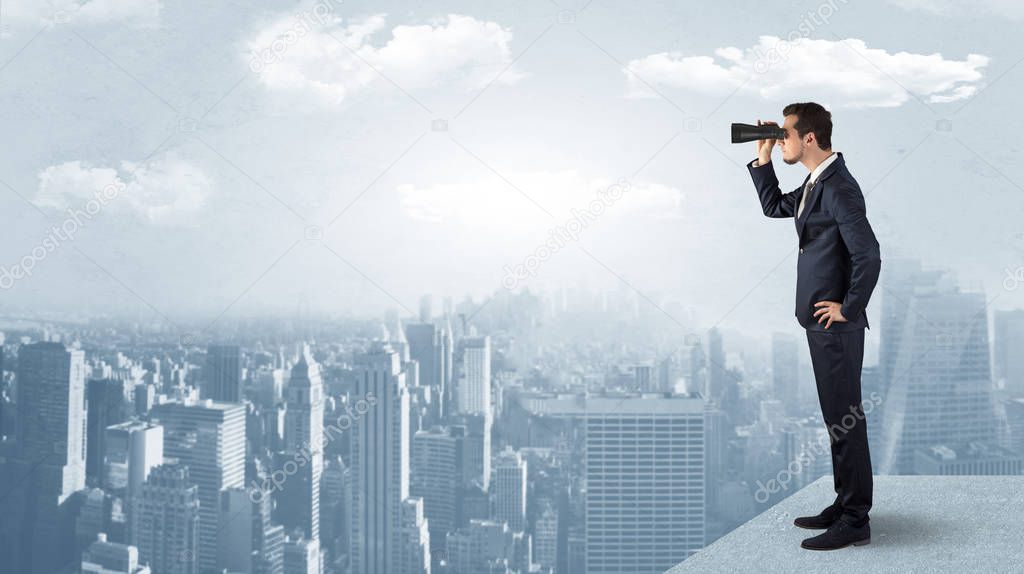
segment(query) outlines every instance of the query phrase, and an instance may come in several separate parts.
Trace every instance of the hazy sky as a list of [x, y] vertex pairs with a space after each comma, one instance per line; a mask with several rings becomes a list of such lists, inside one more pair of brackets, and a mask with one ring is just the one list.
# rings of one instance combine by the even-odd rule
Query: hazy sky
[[[754, 144], [730, 145], [729, 123], [781, 118], [781, 107], [792, 101], [818, 100], [834, 113], [834, 145], [865, 192], [869, 217], [886, 258], [911, 255], [984, 287], [996, 308], [1020, 307], [1024, 298], [1024, 167], [1020, 147], [1024, 7], [1011, 1], [965, 2], [632, 2], [549, 0], [485, 2], [222, 2], [135, 0], [3, 0], [0, 48], [0, 118], [6, 143], [0, 156], [1, 272], [32, 265], [31, 276], [0, 281], [2, 310], [90, 308], [166, 315], [244, 313], [274, 307], [377, 313], [388, 307], [415, 311], [422, 293], [480, 296], [511, 284], [506, 271], [537, 254], [535, 274], [513, 287], [588, 286], [616, 290], [623, 280], [644, 295], [681, 302], [707, 323], [792, 328], [797, 244], [792, 221], [764, 218], [744, 163], [754, 157]], [[807, 170], [775, 162], [785, 192], [798, 187]], [[564, 246], [538, 252], [555, 230], [576, 230]], [[56, 236], [53, 226], [74, 230], [73, 238]], [[877, 318], [880, 288], [868, 311]]]

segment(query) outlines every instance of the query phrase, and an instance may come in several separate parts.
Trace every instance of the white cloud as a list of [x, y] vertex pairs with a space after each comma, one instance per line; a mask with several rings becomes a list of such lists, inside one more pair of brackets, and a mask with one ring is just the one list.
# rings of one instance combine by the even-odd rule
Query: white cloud
[[39, 187], [34, 202], [37, 206], [58, 210], [86, 210], [91, 201], [115, 212], [133, 214], [148, 222], [158, 224], [174, 224], [183, 222], [204, 206], [212, 184], [201, 170], [170, 153], [141, 166], [124, 160], [118, 168], [92, 166], [86, 162], [76, 160], [48, 167], [39, 172]]
[[907, 90], [932, 102], [942, 103], [968, 98], [977, 91], [989, 58], [983, 55], [968, 54], [965, 60], [948, 60], [939, 53], [917, 54], [902, 52], [890, 53], [883, 49], [869, 47], [861, 40], [852, 38], [844, 41], [805, 38], [788, 41], [772, 36], [761, 36], [755, 46], [743, 50], [733, 47], [720, 48], [714, 52], [719, 61], [710, 56], [684, 56], [678, 53], [658, 53], [628, 62], [626, 74], [632, 96], [642, 97], [654, 95], [647, 85], [693, 91], [707, 95], [725, 97], [737, 89], [774, 101], [816, 100], [834, 107], [899, 107], [911, 98]]
[[[422, 186], [406, 184], [397, 186], [403, 212], [411, 218], [425, 221], [455, 223], [470, 227], [491, 230], [520, 226], [541, 216], [545, 225], [551, 223], [533, 200], [560, 220], [570, 217], [573, 210], [585, 211], [617, 182], [608, 179], [584, 177], [574, 170], [557, 172], [508, 173], [507, 177], [526, 197], [503, 181], [445, 183]], [[660, 184], [647, 182], [628, 182], [628, 187], [624, 187], [620, 198], [606, 200], [601, 219], [612, 220], [623, 217], [677, 218], [682, 216], [683, 195], [680, 190]]]
[[891, 3], [907, 10], [917, 10], [947, 17], [1003, 17], [1016, 20], [1024, 19], [1024, 4], [1018, 0], [975, 0], [970, 2], [962, 0], [890, 0]]
[[[496, 23], [455, 14], [421, 25], [399, 25], [391, 29], [391, 37], [382, 45], [372, 43], [372, 38], [386, 28], [386, 15], [375, 15], [356, 21], [342, 22], [341, 18], [322, 13], [283, 16], [260, 31], [248, 42], [249, 64], [265, 86], [273, 90], [313, 93], [334, 102], [340, 102], [353, 92], [375, 85], [389, 86], [390, 82], [380, 77], [373, 67], [403, 89], [411, 90], [445, 83], [466, 89], [479, 88], [491, 81], [511, 62], [511, 31]], [[510, 83], [523, 76], [513, 67], [501, 74], [499, 82]]]
[[127, 22], [144, 26], [155, 25], [158, 21], [161, 5], [159, 0], [56, 0], [49, 1], [32, 0], [3, 0], [3, 15], [6, 19], [33, 24], [73, 22], [91, 24], [110, 22]]

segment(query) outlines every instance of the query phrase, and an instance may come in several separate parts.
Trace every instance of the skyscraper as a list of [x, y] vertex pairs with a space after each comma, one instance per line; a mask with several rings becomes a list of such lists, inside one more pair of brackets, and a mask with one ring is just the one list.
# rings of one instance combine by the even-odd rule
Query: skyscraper
[[455, 530], [461, 521], [461, 502], [460, 493], [463, 475], [465, 428], [460, 426], [448, 427], [435, 426], [428, 429], [420, 430], [415, 433], [412, 448], [410, 495], [423, 498], [423, 513], [429, 523], [430, 541], [430, 552], [436, 561], [443, 555], [446, 534]]
[[1024, 310], [1018, 309], [1010, 311], [994, 311], [994, 364], [996, 380], [1002, 380], [1004, 384], [1004, 392], [1011, 397], [1024, 397], [1024, 353], [1019, 352], [1024, 346]]
[[938, 444], [960, 445], [970, 441], [997, 442], [997, 427], [989, 362], [988, 327], [985, 294], [960, 292], [955, 286], [936, 282], [930, 286], [919, 284], [903, 305], [902, 328], [888, 330], [895, 333], [900, 345], [887, 353], [892, 353], [887, 392], [883, 402], [879, 472], [883, 474], [912, 474], [916, 450]]
[[164, 454], [188, 467], [192, 478], [198, 487], [198, 495], [200, 502], [200, 533], [198, 559], [200, 570], [216, 569], [220, 499], [220, 491], [225, 488], [245, 486], [245, 407], [241, 404], [220, 403], [208, 399], [201, 401], [189, 401], [185, 403], [165, 403], [152, 408], [152, 416], [164, 426]]
[[455, 398], [454, 395], [454, 374], [455, 370], [454, 361], [454, 339], [453, 328], [450, 320], [450, 316], [446, 315], [444, 326], [441, 332], [441, 375], [442, 379], [441, 386], [443, 390], [442, 397], [442, 409], [444, 417], [450, 415], [454, 407]]
[[0, 504], [0, 551], [4, 566], [20, 573], [50, 573], [78, 560], [69, 552], [73, 547], [73, 520], [69, 502], [71, 495], [85, 486], [86, 423], [84, 354], [81, 350], [67, 349], [61, 343], [42, 342], [20, 346], [18, 363], [16, 448], [15, 456], [0, 464], [0, 487], [5, 494]]
[[661, 573], [703, 547], [705, 522], [704, 479], [704, 402], [699, 395], [666, 395], [653, 393], [623, 397], [599, 396], [586, 399], [585, 418], [585, 505], [586, 573]]
[[102, 479], [105, 435], [107, 427], [124, 421], [127, 417], [126, 400], [126, 384], [125, 380], [107, 379], [99, 379], [87, 381], [87, 404], [88, 408], [86, 442], [87, 447], [86, 464], [86, 476], [94, 486], [100, 484]]
[[142, 421], [130, 421], [106, 427], [105, 432], [104, 450], [102, 454], [103, 466], [103, 474], [102, 487], [108, 492], [129, 498], [138, 492], [141, 485], [146, 480], [151, 469], [164, 462], [163, 455], [164, 428], [160, 425]]
[[284, 574], [320, 574], [321, 570], [320, 557], [320, 548], [318, 540], [305, 538], [300, 535], [286, 539], [284, 546], [283, 561], [284, 566], [283, 570]]
[[287, 390], [287, 408], [285, 418], [285, 451], [282, 463], [291, 460], [297, 467], [297, 472], [286, 481], [280, 497], [287, 508], [280, 513], [282, 523], [289, 532], [296, 527], [301, 528], [307, 539], [319, 540], [320, 496], [320, 484], [323, 468], [323, 435], [324, 404], [323, 387], [319, 366], [312, 356], [308, 346], [304, 346], [296, 363], [293, 368]]
[[489, 489], [491, 474], [491, 436], [493, 421], [492, 415], [489, 411], [487, 414], [463, 414], [453, 418], [453, 423], [465, 428], [463, 463], [463, 480], [466, 485], [476, 484], [485, 491]]
[[372, 407], [353, 422], [351, 435], [351, 465], [353, 510], [351, 536], [351, 565], [353, 574], [384, 574], [396, 571], [402, 561], [401, 552], [402, 544], [400, 527], [402, 501], [409, 496], [409, 396], [398, 353], [385, 344], [375, 343], [371, 350], [357, 358], [355, 399], [372, 400]]
[[241, 366], [241, 349], [235, 345], [211, 345], [208, 347], [204, 373], [204, 385], [202, 389], [202, 398], [222, 402], [240, 402], [243, 397], [241, 385], [242, 381]]
[[[252, 570], [253, 574], [283, 574], [283, 558], [285, 535], [283, 525], [272, 523], [272, 514], [273, 500], [269, 493], [263, 493], [257, 497], [250, 493], [250, 499], [252, 503], [252, 527], [253, 543]], [[260, 483], [266, 478], [265, 470], [257, 471]]]
[[491, 413], [491, 351], [490, 340], [488, 336], [468, 338], [463, 341], [463, 361], [464, 377], [458, 389], [458, 409], [460, 413], [475, 414]]
[[497, 455], [493, 472], [494, 476], [491, 484], [493, 515], [494, 520], [500, 522], [506, 522], [512, 531], [525, 531], [526, 523], [527, 493], [527, 462], [518, 451], [514, 451], [511, 446], [506, 446], [505, 450]]
[[449, 415], [453, 407], [451, 387], [453, 348], [450, 331], [440, 329], [433, 323], [408, 324], [405, 328], [410, 357], [419, 364], [418, 373], [419, 385], [429, 387], [434, 390], [437, 399], [432, 418], [436, 421]]
[[402, 548], [400, 552], [401, 561], [395, 574], [429, 574], [433, 571], [430, 544], [431, 538], [428, 528], [428, 521], [424, 515], [424, 502], [421, 497], [411, 496], [402, 501], [401, 540]]
[[133, 501], [133, 520], [130, 542], [139, 549], [140, 561], [151, 566], [154, 573], [179, 574], [197, 574], [203, 570], [197, 556], [200, 551], [201, 539], [200, 497], [199, 488], [193, 479], [188, 467], [178, 464], [162, 464], [151, 471], [139, 494]]

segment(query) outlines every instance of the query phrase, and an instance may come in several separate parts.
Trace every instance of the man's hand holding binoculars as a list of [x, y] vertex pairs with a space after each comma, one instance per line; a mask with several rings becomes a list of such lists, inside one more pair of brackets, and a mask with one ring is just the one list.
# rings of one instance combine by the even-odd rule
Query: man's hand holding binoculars
[[[758, 161], [758, 165], [764, 165], [771, 161], [771, 154], [775, 145], [778, 140], [774, 139], [759, 139], [755, 141], [757, 149]], [[769, 121], [763, 122], [758, 119], [757, 126], [768, 125], [778, 126], [777, 122]]]

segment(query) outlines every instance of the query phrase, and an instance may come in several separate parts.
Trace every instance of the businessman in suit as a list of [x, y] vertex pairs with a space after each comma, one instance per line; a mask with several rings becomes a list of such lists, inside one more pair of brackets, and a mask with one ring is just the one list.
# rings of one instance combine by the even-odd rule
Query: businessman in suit
[[[795, 518], [795, 526], [827, 531], [804, 540], [800, 545], [806, 549], [827, 550], [870, 543], [869, 511], [872, 504], [872, 471], [861, 394], [861, 376], [865, 331], [869, 326], [865, 310], [880, 273], [880, 248], [867, 218], [863, 193], [847, 168], [842, 153], [831, 151], [832, 114], [816, 103], [793, 103], [783, 109], [785, 139], [757, 141], [758, 158], [747, 164], [766, 217], [794, 219], [799, 244], [795, 314], [800, 325], [805, 328], [823, 419], [829, 432], [836, 499], [817, 515]], [[810, 172], [802, 185], [790, 193], [782, 193], [770, 158], [777, 143], [786, 164], [802, 163]]]

